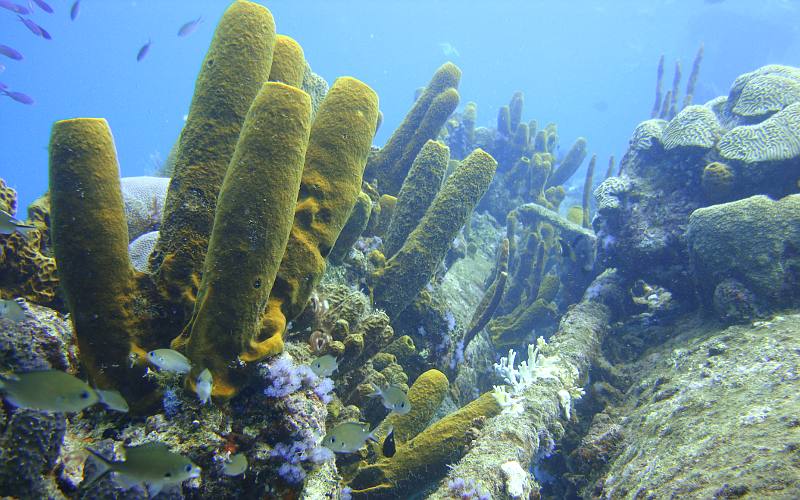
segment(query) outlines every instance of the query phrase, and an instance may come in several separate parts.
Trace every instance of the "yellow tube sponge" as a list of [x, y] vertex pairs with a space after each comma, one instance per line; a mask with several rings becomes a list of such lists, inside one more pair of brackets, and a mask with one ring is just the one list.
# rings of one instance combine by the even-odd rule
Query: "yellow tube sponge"
[[377, 178], [380, 192], [397, 195], [413, 161], [427, 140], [435, 139], [444, 123], [457, 106], [459, 98], [457, 88], [460, 80], [461, 72], [457, 66], [449, 62], [438, 69], [399, 127], [395, 131], [382, 149], [370, 159], [370, 163], [367, 168], [368, 178]]
[[366, 193], [361, 192], [358, 197], [356, 203], [329, 256], [329, 261], [337, 265], [341, 264], [366, 227], [369, 220], [372, 208], [372, 203], [370, 198]]
[[439, 481], [447, 474], [448, 464], [452, 464], [464, 455], [468, 444], [471, 439], [469, 430], [475, 425], [476, 419], [489, 418], [498, 414], [502, 409], [492, 393], [488, 392], [477, 399], [433, 424], [404, 445], [398, 443], [396, 454], [390, 458], [381, 458], [374, 464], [362, 467], [350, 484], [354, 499], [382, 499], [409, 498], [416, 492], [423, 490], [425, 486]]
[[53, 247], [60, 281], [75, 328], [82, 360], [94, 384], [108, 388], [126, 380], [131, 384], [140, 384], [141, 376], [131, 375], [128, 357], [134, 343], [135, 319], [132, 313], [132, 303], [135, 287], [135, 273], [128, 259], [128, 233], [121, 192], [115, 146], [107, 123], [104, 119], [79, 118], [55, 122], [50, 141], [49, 174]]
[[436, 196], [418, 226], [412, 231], [399, 251], [387, 261], [386, 266], [373, 275], [373, 299], [376, 307], [384, 309], [391, 318], [396, 318], [411, 302], [430, 280], [436, 268], [445, 255], [457, 233], [468, 219], [474, 207], [489, 187], [498, 163], [485, 151], [477, 149], [468, 156], [445, 181], [443, 187]]
[[440, 142], [429, 140], [417, 155], [401, 188], [398, 196], [396, 208], [391, 220], [384, 239], [384, 253], [391, 257], [397, 252], [430, 205], [440, 188], [450, 157], [450, 152], [448, 147]]
[[384, 423], [393, 426], [395, 437], [398, 443], [404, 443], [412, 439], [425, 429], [444, 399], [449, 388], [449, 382], [446, 376], [438, 370], [432, 369], [421, 374], [412, 385], [407, 393], [412, 410], [403, 415], [391, 413]]
[[192, 316], [180, 336], [173, 341], [173, 347], [185, 351], [192, 362], [195, 373], [210, 368], [214, 378], [214, 395], [226, 397], [235, 393], [235, 376], [229, 367], [237, 357], [256, 358], [263, 356], [263, 347], [258, 337], [263, 313], [289, 238], [311, 125], [311, 100], [305, 92], [283, 83], [265, 83], [253, 102], [247, 115], [218, 199], [216, 214], [198, 296]]
[[327, 257], [346, 222], [360, 193], [364, 168], [377, 123], [378, 99], [374, 91], [364, 83], [348, 76], [336, 80], [320, 106], [312, 127], [290, 236], [263, 318], [261, 338], [265, 340], [241, 359], [250, 361], [281, 352], [283, 348], [283, 335], [287, 322], [301, 313], [312, 292], [324, 273]]
[[[178, 141], [173, 176], [168, 190], [159, 241], [151, 259], [151, 267], [156, 270], [157, 283], [161, 292], [170, 302], [179, 304], [178, 315], [191, 313], [212, 227], [218, 194], [241, 130], [242, 123], [253, 99], [269, 76], [275, 42], [275, 27], [273, 17], [267, 9], [253, 2], [238, 0], [227, 9], [218, 25], [196, 82], [194, 94], [186, 123]], [[179, 323], [185, 318], [179, 317], [175, 321]]]
[[300, 88], [302, 83], [305, 70], [305, 62], [303, 50], [299, 43], [290, 37], [280, 34], [276, 36], [273, 59], [271, 69], [269, 75], [269, 80], [282, 82], [295, 87]]

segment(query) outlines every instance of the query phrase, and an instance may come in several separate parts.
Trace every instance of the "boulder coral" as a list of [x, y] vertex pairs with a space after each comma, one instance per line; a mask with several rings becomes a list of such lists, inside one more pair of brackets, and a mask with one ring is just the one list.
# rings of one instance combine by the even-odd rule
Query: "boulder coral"
[[[310, 97], [290, 84], [267, 81], [271, 75], [299, 86], [306, 67], [299, 45], [285, 37], [276, 37], [273, 18], [267, 9], [252, 2], [237, 0], [223, 14], [201, 69], [187, 121], [179, 140], [158, 243], [150, 259], [151, 274], [135, 271], [128, 256], [128, 236], [114, 145], [107, 123], [101, 119], [82, 118], [60, 121], [53, 126], [50, 149], [50, 179], [54, 249], [67, 302], [74, 321], [81, 354], [92, 381], [100, 387], [115, 387], [145, 406], [152, 388], [141, 382], [143, 352], [171, 345], [189, 355], [194, 375], [208, 367], [214, 376], [214, 395], [228, 397], [236, 393], [248, 369], [247, 363], [281, 351], [286, 323], [302, 311], [326, 267], [326, 259], [358, 198], [364, 166], [378, 118], [377, 96], [367, 85], [347, 76], [336, 81], [324, 99], [312, 124]], [[263, 178], [277, 176], [283, 182], [264, 184]], [[243, 58], [242, 43], [249, 48]]]

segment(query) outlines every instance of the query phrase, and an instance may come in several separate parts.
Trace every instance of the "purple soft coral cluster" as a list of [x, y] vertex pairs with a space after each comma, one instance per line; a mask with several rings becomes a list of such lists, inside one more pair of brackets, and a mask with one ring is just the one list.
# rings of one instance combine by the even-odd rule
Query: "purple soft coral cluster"
[[465, 361], [464, 342], [461, 338], [457, 343], [449, 364], [451, 370], [455, 370], [457, 366]]
[[318, 440], [312, 432], [306, 430], [298, 433], [296, 440], [290, 443], [278, 443], [270, 453], [271, 457], [279, 459], [283, 462], [278, 470], [278, 474], [286, 481], [290, 483], [295, 484], [302, 482], [306, 476], [306, 472], [302, 466], [303, 462], [314, 464], [319, 464], [328, 460], [332, 459], [333, 453], [326, 448], [317, 445]]
[[448, 488], [451, 495], [455, 498], [462, 500], [491, 500], [491, 496], [485, 492], [471, 479], [467, 481], [462, 478], [455, 478], [448, 481]]
[[264, 389], [264, 394], [269, 397], [278, 398], [283, 398], [304, 388], [312, 389], [319, 399], [325, 404], [331, 403], [332, 398], [331, 393], [334, 387], [333, 382], [330, 378], [320, 378], [306, 365], [295, 365], [289, 356], [280, 356], [268, 365], [268, 371], [267, 376], [271, 384]]

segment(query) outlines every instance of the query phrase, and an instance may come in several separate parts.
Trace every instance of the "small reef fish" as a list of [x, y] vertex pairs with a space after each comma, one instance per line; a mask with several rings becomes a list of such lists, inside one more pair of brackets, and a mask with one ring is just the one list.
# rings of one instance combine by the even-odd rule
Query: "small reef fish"
[[196, 392], [201, 403], [204, 404], [209, 403], [212, 391], [213, 379], [211, 372], [206, 367], [199, 375], [196, 380]]
[[73, 4], [70, 10], [70, 18], [73, 22], [74, 21], [76, 20], [80, 12], [80, 0], [76, 0]]
[[[15, 232], [19, 232], [25, 234], [32, 229], [36, 229], [35, 226], [25, 224], [15, 218], [7, 212], [0, 210], [0, 234], [7, 235], [13, 234]], [[11, 96], [12, 92], [2, 90], [0, 93]]]
[[191, 369], [191, 363], [183, 354], [171, 349], [157, 349], [147, 353], [147, 360], [154, 365], [161, 371], [175, 372], [181, 374], [189, 373]]
[[41, 9], [45, 12], [51, 14], [54, 12], [51, 6], [48, 4], [43, 0], [33, 0], [34, 3]]
[[30, 10], [25, 7], [6, 0], [0, 0], [0, 7], [7, 9], [18, 14], [26, 15], [30, 14]]
[[18, 61], [23, 59], [23, 55], [19, 52], [13, 48], [6, 45], [0, 44], [0, 54], [1, 54], [9, 58], [14, 60], [18, 60]]
[[443, 54], [447, 57], [459, 57], [460, 55], [459, 51], [449, 42], [440, 42], [439, 45], [441, 49]]
[[8, 402], [17, 407], [49, 412], [78, 412], [100, 401], [97, 393], [85, 382], [65, 372], [57, 370], [46, 370], [10, 375], [0, 379], [0, 389]]
[[238, 453], [231, 456], [227, 462], [223, 466], [222, 471], [224, 475], [231, 476], [237, 476], [243, 474], [247, 470], [248, 462], [244, 453]]
[[384, 407], [395, 413], [402, 415], [407, 414], [411, 408], [411, 404], [406, 393], [399, 387], [395, 385], [390, 385], [382, 388], [373, 386], [374, 388], [374, 392], [368, 396], [374, 398], [381, 397]]
[[137, 63], [141, 61], [146, 57], [149, 52], [152, 43], [150, 39], [148, 39], [148, 42], [141, 47], [138, 52], [136, 57]]
[[48, 40], [52, 39], [51, 35], [43, 28], [30, 19], [24, 18], [18, 15], [19, 20], [35, 35], [43, 38]]
[[25, 311], [17, 301], [13, 300], [0, 300], [0, 318], [4, 318], [13, 321], [14, 323], [18, 323], [26, 319]]
[[188, 22], [182, 25], [179, 29], [177, 33], [178, 37], [184, 37], [189, 35], [193, 33], [197, 28], [202, 21], [202, 17], [199, 17], [196, 19]]
[[[33, 98], [25, 94], [20, 92], [3, 90], [0, 93], [11, 98], [11, 99], [22, 104], [31, 105], [35, 103]], [[26, 226], [19, 226], [19, 228], [24, 229], [32, 229]], [[24, 232], [23, 230], [19, 232]]]
[[331, 355], [327, 354], [314, 359], [309, 366], [314, 374], [315, 373], [318, 377], [328, 377], [334, 373], [338, 368], [338, 363], [336, 358]]
[[370, 432], [368, 423], [354, 422], [345, 422], [334, 427], [325, 437], [322, 442], [323, 446], [337, 453], [352, 453], [357, 451], [363, 447], [368, 440], [377, 441], [374, 436], [374, 430]]
[[390, 458], [394, 456], [396, 452], [396, 447], [394, 435], [392, 426], [390, 427], [387, 435], [383, 442], [382, 449], [382, 453], [384, 457]]
[[86, 449], [100, 461], [104, 469], [92, 482], [111, 472], [116, 474], [123, 486], [130, 488], [136, 485], [144, 485], [148, 493], [148, 498], [153, 498], [166, 486], [178, 485], [187, 480], [200, 476], [201, 469], [189, 459], [179, 454], [170, 451], [166, 444], [159, 442], [153, 442], [137, 446], [125, 448], [125, 461], [110, 461], [91, 448]]
[[99, 402], [109, 409], [119, 412], [126, 413], [129, 411], [129, 405], [122, 395], [117, 390], [109, 390], [95, 389], [99, 399]]

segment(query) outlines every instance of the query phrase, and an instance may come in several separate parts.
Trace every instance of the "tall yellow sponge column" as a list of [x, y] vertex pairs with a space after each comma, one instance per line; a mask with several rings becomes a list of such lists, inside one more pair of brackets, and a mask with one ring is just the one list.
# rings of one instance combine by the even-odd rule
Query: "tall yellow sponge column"
[[134, 320], [131, 306], [135, 288], [134, 273], [128, 257], [128, 234], [119, 181], [119, 173], [113, 137], [105, 119], [78, 118], [56, 122], [53, 126], [50, 141], [49, 177], [51, 205], [52, 239], [60, 280], [75, 328], [82, 360], [93, 383], [101, 387], [111, 387], [124, 379], [131, 363], [127, 360], [133, 342]]
[[[218, 25], [198, 76], [188, 117], [178, 142], [173, 177], [169, 187], [158, 245], [151, 258], [151, 267], [156, 270], [157, 284], [165, 298], [180, 305], [177, 309], [179, 315], [191, 313], [212, 227], [218, 194], [227, 168], [234, 151], [244, 119], [252, 101], [270, 74], [276, 35], [273, 17], [267, 9], [253, 2], [238, 0], [227, 9]], [[182, 323], [186, 318], [176, 317], [175, 323]]]
[[320, 106], [312, 127], [291, 233], [264, 316], [260, 347], [241, 357], [245, 362], [281, 352], [283, 348], [283, 335], [287, 322], [301, 313], [325, 269], [326, 259], [346, 222], [360, 193], [364, 168], [376, 127], [378, 112], [378, 97], [370, 87], [354, 78], [343, 77], [336, 80]]
[[279, 81], [298, 88], [301, 86], [305, 70], [305, 62], [303, 49], [295, 40], [288, 36], [279, 34], [276, 37], [273, 60], [269, 77], [269, 81]]
[[179, 337], [173, 341], [173, 347], [184, 350], [192, 362], [196, 372], [209, 367], [214, 377], [214, 394], [225, 397], [233, 395], [236, 389], [235, 376], [228, 366], [241, 355], [248, 358], [261, 357], [261, 347], [257, 338], [263, 312], [289, 237], [311, 126], [311, 100], [305, 92], [283, 83], [271, 82], [264, 85], [250, 108], [221, 190], [199, 293], [191, 319]]

